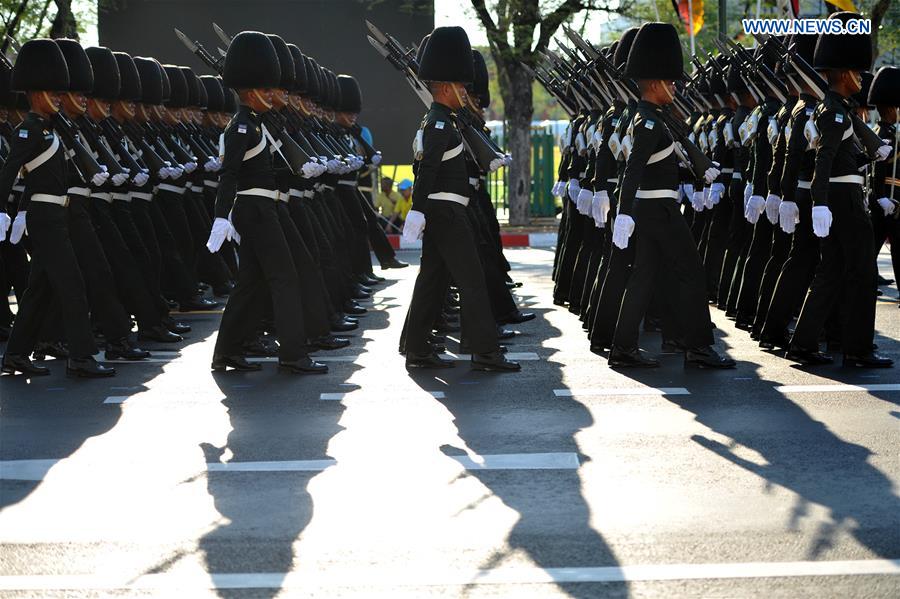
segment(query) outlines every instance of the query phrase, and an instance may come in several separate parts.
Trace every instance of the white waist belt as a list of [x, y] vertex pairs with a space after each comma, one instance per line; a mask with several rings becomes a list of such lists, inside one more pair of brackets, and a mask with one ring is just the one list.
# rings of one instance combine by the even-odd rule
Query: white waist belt
[[678, 191], [666, 189], [658, 189], [654, 190], [637, 190], [635, 197], [638, 199], [655, 199], [668, 198], [677, 200], [679, 196]]
[[291, 188], [287, 194], [291, 197], [295, 197], [299, 198], [304, 197], [304, 193], [297, 189]]
[[280, 201], [287, 203], [289, 201], [289, 197], [290, 197], [289, 193], [279, 191], [276, 198], [279, 202]]
[[606, 181], [609, 183], [618, 183], [618, 178], [608, 178]]
[[62, 196], [47, 194], [34, 194], [30, 197], [30, 201], [56, 204], [64, 207], [68, 206], [69, 201], [67, 196]]
[[348, 186], [354, 186], [358, 185], [358, 182], [354, 180], [340, 180], [339, 179], [338, 184]]
[[734, 179], [741, 179], [742, 177], [742, 173], [738, 172], [733, 172], [732, 177]]
[[188, 184], [187, 187], [190, 191], [197, 193], [203, 193], [203, 187], [201, 186], [196, 185], [192, 184]]
[[70, 187], [67, 192], [70, 195], [76, 195], [86, 197], [91, 197], [91, 191], [89, 188], [79, 187]]
[[204, 180], [204, 185], [209, 187], [216, 188], [220, 185], [218, 181], [210, 180]]
[[237, 195], [246, 195], [263, 197], [268, 198], [273, 200], [277, 200], [279, 192], [274, 190], [259, 188], [251, 188], [249, 189], [237, 191]]
[[454, 202], [462, 205], [467, 206], [469, 202], [469, 198], [461, 195], [449, 192], [438, 192], [427, 195], [428, 199], [448, 201]]
[[445, 151], [442, 157], [442, 161], [447, 161], [452, 159], [459, 155], [463, 150], [463, 145], [461, 142], [459, 145], [451, 149], [452, 150]]
[[316, 193], [312, 190], [307, 190], [303, 192], [302, 191], [303, 197], [308, 198], [314, 198]]
[[151, 201], [153, 197], [152, 193], [140, 192], [132, 192], [131, 195], [132, 199], [139, 199], [147, 201]]
[[660, 161], [664, 159], [671, 154], [674, 150], [674, 142], [667, 147], [651, 155], [647, 160], [646, 164], [652, 164]]
[[476, 177], [471, 177], [468, 179], [470, 185], [475, 186], [480, 182], [480, 179]]
[[178, 186], [164, 183], [160, 183], [157, 188], [160, 190], [168, 191], [180, 194], [184, 192], [186, 188]]
[[130, 195], [127, 193], [121, 193], [113, 192], [112, 194], [112, 198], [113, 200], [124, 201], [130, 201]]
[[732, 168], [724, 168], [719, 171], [723, 174], [730, 174], [734, 172], [734, 169]]
[[112, 199], [110, 193], [106, 192], [95, 192], [90, 196], [93, 198], [99, 199], [104, 201], [108, 203], [112, 203]]
[[799, 182], [798, 180], [796, 187], [799, 189], [811, 189], [811, 181], [806, 181], [800, 180]]
[[864, 182], [864, 177], [860, 175], [846, 175], [842, 176], [829, 178], [829, 183], [847, 183], [858, 184], [862, 185]]

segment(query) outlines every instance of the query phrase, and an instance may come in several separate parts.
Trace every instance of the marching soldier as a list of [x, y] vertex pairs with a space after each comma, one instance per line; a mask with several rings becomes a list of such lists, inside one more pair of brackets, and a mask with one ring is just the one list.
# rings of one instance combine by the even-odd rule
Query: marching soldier
[[890, 243], [891, 256], [895, 281], [900, 281], [900, 173], [898, 173], [898, 133], [897, 121], [900, 104], [900, 68], [892, 66], [881, 67], [876, 74], [869, 93], [869, 104], [876, 106], [879, 116], [877, 131], [879, 137], [890, 142], [892, 151], [888, 159], [875, 164], [872, 182], [872, 192], [870, 206], [875, 236], [875, 253], [876, 257], [886, 238]]
[[239, 92], [241, 105], [224, 134], [224, 153], [215, 208], [215, 218], [207, 245], [210, 251], [217, 252], [227, 238], [239, 242], [239, 267], [237, 283], [226, 306], [212, 361], [213, 371], [224, 371], [228, 368], [246, 371], [259, 370], [260, 366], [247, 361], [242, 352], [242, 343], [254, 333], [257, 314], [264, 310], [265, 286], [269, 289], [279, 341], [279, 369], [298, 374], [327, 372], [327, 366], [310, 359], [305, 344], [307, 338], [299, 308], [300, 297], [299, 280], [278, 216], [276, 204], [278, 193], [270, 148], [272, 135], [265, 126], [263, 114], [273, 108], [273, 89], [280, 86], [281, 74], [277, 52], [269, 39], [264, 33], [248, 31], [236, 35], [228, 49], [223, 72], [223, 83]]
[[465, 32], [461, 27], [441, 27], [433, 31], [422, 54], [418, 75], [428, 85], [434, 100], [421, 128], [421, 158], [418, 162], [413, 197], [413, 209], [409, 212], [404, 227], [404, 235], [408, 240], [423, 237], [422, 259], [407, 319], [406, 363], [409, 368], [445, 368], [454, 366], [453, 362], [439, 357], [428, 343], [428, 336], [445, 297], [447, 273], [452, 277], [460, 292], [462, 320], [465, 324], [472, 353], [472, 368], [478, 370], [519, 371], [519, 364], [508, 360], [500, 353], [496, 327], [485, 285], [485, 280], [477, 252], [475, 234], [466, 214], [470, 191], [461, 136], [456, 125], [454, 111], [465, 107], [466, 85], [474, 80], [471, 45]]
[[674, 152], [674, 139], [661, 118], [663, 107], [673, 101], [674, 81], [681, 78], [683, 70], [681, 48], [675, 27], [662, 23], [646, 23], [636, 34], [627, 60], [625, 74], [637, 81], [642, 95], [629, 130], [633, 143], [625, 169], [620, 191], [618, 212], [613, 225], [613, 242], [620, 250], [628, 247], [631, 235], [636, 234], [634, 263], [622, 302], [609, 361], [613, 367], [656, 367], [660, 362], [642, 356], [638, 347], [639, 326], [649, 305], [654, 285], [661, 268], [671, 269], [677, 281], [677, 288], [672, 295], [680, 300], [678, 311], [684, 333], [685, 365], [704, 368], [733, 368], [736, 362], [718, 354], [712, 347], [714, 342], [709, 314], [703, 268], [690, 230], [679, 209], [679, 177], [678, 160]]
[[[11, 233], [12, 242], [20, 239], [27, 225], [32, 248], [29, 281], [2, 360], [2, 373], [13, 374], [19, 372], [29, 376], [49, 375], [48, 368], [33, 364], [29, 358], [36, 342], [40, 326], [55, 297], [58, 301], [69, 352], [66, 370], [69, 375], [91, 377], [113, 376], [116, 370], [97, 363], [93, 357], [97, 350], [92, 333], [84, 284], [69, 234], [68, 215], [66, 150], [54, 130], [51, 120], [60, 109], [60, 94], [69, 90], [68, 68], [61, 50], [53, 40], [37, 39], [23, 45], [12, 73], [11, 88], [27, 94], [30, 111], [13, 135], [10, 153], [0, 173], [0, 232], [5, 234], [8, 223], [6, 203], [17, 175], [23, 168], [25, 189]], [[106, 178], [97, 175], [95, 183]]]
[[[860, 73], [871, 67], [872, 51], [870, 35], [822, 34], [817, 41], [812, 65], [826, 75], [829, 89], [811, 117], [818, 134], [813, 178], [811, 184], [813, 231], [821, 239], [821, 258], [798, 320], [787, 357], [800, 363], [814, 365], [830, 363], [833, 359], [819, 350], [819, 339], [822, 327], [836, 303], [840, 305], [841, 340], [844, 365], [869, 368], [891, 367], [894, 361], [873, 352], [875, 313], [875, 268], [872, 225], [866, 209], [862, 176], [857, 172], [862, 156], [854, 131], [849, 98], [861, 89]], [[857, 13], [839, 12], [829, 18], [861, 18]]]

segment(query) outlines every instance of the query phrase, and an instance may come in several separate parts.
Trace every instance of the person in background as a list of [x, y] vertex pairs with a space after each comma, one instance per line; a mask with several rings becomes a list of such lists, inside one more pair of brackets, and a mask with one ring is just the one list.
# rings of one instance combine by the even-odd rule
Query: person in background
[[393, 214], [390, 221], [399, 228], [402, 228], [408, 213], [412, 207], [412, 195], [413, 183], [408, 179], [404, 179], [398, 184], [399, 196], [394, 205]]
[[375, 207], [382, 217], [384, 221], [384, 230], [388, 233], [393, 233], [398, 231], [391, 225], [395, 224], [394, 213], [395, 205], [401, 196], [393, 189], [393, 180], [386, 176], [381, 179], [380, 189], [375, 201]]

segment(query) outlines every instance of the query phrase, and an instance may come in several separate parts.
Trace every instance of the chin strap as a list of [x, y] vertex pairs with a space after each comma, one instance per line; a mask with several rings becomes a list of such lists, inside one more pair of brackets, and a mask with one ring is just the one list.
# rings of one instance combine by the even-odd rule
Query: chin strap
[[272, 103], [265, 101], [257, 89], [253, 89], [252, 93], [257, 99], [263, 107], [264, 106], [267, 110], [271, 110], [273, 107]]

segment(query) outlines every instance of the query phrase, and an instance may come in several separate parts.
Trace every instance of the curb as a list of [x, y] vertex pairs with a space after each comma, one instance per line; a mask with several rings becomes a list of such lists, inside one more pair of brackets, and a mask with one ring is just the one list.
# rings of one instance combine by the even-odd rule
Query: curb
[[[504, 247], [515, 248], [547, 248], [555, 246], [557, 239], [557, 233], [501, 233], [501, 240]], [[410, 243], [402, 240], [400, 235], [394, 234], [388, 234], [387, 237], [393, 249], [398, 250], [404, 250], [421, 249], [422, 245], [421, 241], [418, 241]]]

